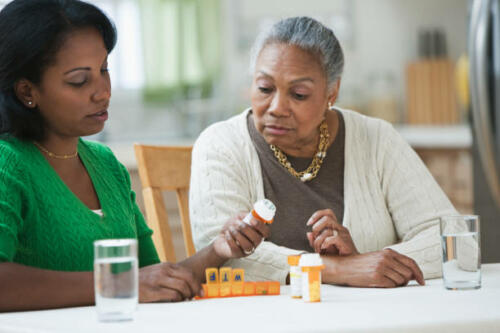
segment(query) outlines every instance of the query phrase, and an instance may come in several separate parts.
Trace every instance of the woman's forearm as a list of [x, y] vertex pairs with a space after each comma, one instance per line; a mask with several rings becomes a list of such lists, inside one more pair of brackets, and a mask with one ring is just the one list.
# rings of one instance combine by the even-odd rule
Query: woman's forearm
[[342, 274], [339, 274], [339, 270], [342, 268], [338, 266], [342, 264], [339, 262], [343, 259], [341, 257], [328, 255], [321, 255], [322, 259], [325, 266], [325, 268], [322, 273], [322, 283], [328, 284], [341, 285], [345, 285], [347, 284]]
[[94, 304], [93, 272], [69, 272], [55, 271], [36, 268], [13, 263], [0, 263], [0, 311], [20, 311], [90, 305]]

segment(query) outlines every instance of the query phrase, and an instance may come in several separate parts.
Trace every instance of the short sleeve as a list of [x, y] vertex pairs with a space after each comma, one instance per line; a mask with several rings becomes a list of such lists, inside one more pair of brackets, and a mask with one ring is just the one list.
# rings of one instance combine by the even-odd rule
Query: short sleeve
[[128, 172], [124, 166], [120, 163], [120, 167], [125, 178], [127, 187], [130, 193], [130, 198], [134, 216], [136, 224], [138, 243], [139, 247], [138, 249], [139, 265], [141, 267], [150, 265], [155, 264], [160, 262], [157, 252], [152, 240], [152, 236], [153, 232], [147, 225], [144, 218], [142, 213], [137, 205], [136, 200], [136, 196], [135, 192], [131, 189], [131, 185], [130, 176]]
[[131, 198], [133, 206], [138, 236], [139, 250], [139, 261], [140, 267], [146, 266], [158, 263], [160, 262], [157, 252], [152, 240], [152, 235], [153, 231], [148, 227], [146, 223], [142, 213], [139, 209], [136, 203], [135, 194], [131, 189]]
[[11, 262], [15, 256], [18, 243], [18, 236], [23, 227], [23, 217], [26, 214], [25, 207], [27, 207], [26, 190], [26, 183], [24, 174], [19, 169], [19, 164], [14, 154], [8, 151], [4, 148], [0, 147], [0, 262]]

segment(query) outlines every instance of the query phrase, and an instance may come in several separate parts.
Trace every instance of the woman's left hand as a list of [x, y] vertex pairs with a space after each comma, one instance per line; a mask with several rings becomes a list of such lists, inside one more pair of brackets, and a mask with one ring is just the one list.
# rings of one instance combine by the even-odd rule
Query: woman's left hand
[[255, 249], [263, 240], [269, 236], [270, 231], [268, 226], [252, 217], [250, 224], [245, 223], [243, 220], [248, 213], [241, 213], [234, 217], [229, 219], [223, 227], [213, 244], [214, 249], [217, 255], [225, 260], [233, 258], [239, 258], [247, 256], [253, 253]]
[[331, 209], [323, 209], [315, 212], [307, 222], [307, 226], [312, 226], [312, 232], [307, 232], [307, 237], [311, 246], [316, 253], [327, 254], [337, 254], [342, 256], [346, 256], [359, 253], [355, 246], [348, 229], [338, 223], [336, 216]]

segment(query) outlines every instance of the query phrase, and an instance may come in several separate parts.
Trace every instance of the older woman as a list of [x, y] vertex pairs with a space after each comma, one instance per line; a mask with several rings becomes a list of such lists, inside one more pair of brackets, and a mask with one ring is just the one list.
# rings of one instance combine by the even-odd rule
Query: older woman
[[387, 122], [333, 107], [339, 92], [343, 63], [343, 52], [332, 31], [309, 17], [295, 17], [280, 21], [258, 39], [254, 48], [251, 108], [232, 118], [209, 127], [201, 135], [194, 146], [190, 197], [191, 217], [196, 247], [200, 248], [211, 243], [227, 219], [240, 211], [249, 210], [255, 201], [265, 197], [273, 200], [278, 209], [269, 237], [249, 257], [228, 261], [231, 266], [244, 267], [249, 279], [274, 279], [286, 283], [288, 275], [287, 256], [307, 252], [320, 252], [326, 265], [323, 275], [324, 283], [366, 287], [392, 287], [404, 285], [413, 279], [424, 285], [424, 278], [438, 277], [441, 273], [438, 222], [439, 216], [456, 213], [454, 208], [413, 150]]
[[[106, 146], [79, 138], [100, 132], [108, 116], [111, 88], [107, 59], [115, 44], [116, 33], [112, 24], [102, 12], [91, 4], [75, 0], [16, 0], [9, 3], [0, 13], [0, 306], [0, 311], [38, 309], [92, 304], [94, 300], [93, 277], [93, 241], [105, 238], [137, 238], [139, 246], [139, 300], [143, 302], [184, 300], [199, 294], [205, 267], [221, 266], [228, 258], [240, 257], [269, 233], [264, 225], [254, 219], [242, 228], [237, 219], [230, 219], [210, 245], [178, 264], [160, 263], [151, 238], [152, 234], [136, 204], [128, 173]], [[240, 232], [229, 233], [236, 226]], [[242, 245], [242, 238], [251, 242]]]

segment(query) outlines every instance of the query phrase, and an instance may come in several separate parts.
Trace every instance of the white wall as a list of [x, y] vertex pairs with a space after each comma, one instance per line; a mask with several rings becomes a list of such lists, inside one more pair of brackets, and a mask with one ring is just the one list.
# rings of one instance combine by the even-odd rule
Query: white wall
[[[345, 18], [351, 23], [347, 34], [337, 34], [345, 51], [346, 63], [341, 92], [341, 102], [351, 105], [362, 105], [370, 91], [368, 79], [374, 73], [390, 73], [395, 79], [395, 92], [401, 107], [404, 96], [404, 69], [407, 62], [415, 59], [417, 54], [417, 39], [419, 28], [441, 28], [446, 35], [449, 56], [454, 60], [466, 50], [467, 16], [467, 0], [289, 0], [285, 1], [273, 0], [225, 0], [226, 19], [225, 38], [226, 87], [232, 96], [237, 96], [248, 103], [248, 95], [246, 90], [250, 81], [246, 74], [249, 56], [248, 45], [255, 37], [259, 26], [284, 17], [303, 15], [312, 16], [319, 19], [331, 27], [334, 20]], [[243, 42], [237, 39], [243, 37]]]

